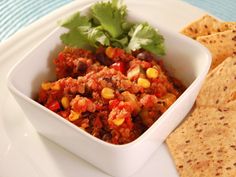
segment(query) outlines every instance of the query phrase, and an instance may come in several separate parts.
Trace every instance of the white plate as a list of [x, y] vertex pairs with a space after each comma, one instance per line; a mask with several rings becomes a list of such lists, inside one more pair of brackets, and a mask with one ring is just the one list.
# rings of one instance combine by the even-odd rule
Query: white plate
[[[9, 70], [14, 64], [18, 60], [47, 34], [57, 26], [57, 21], [64, 16], [76, 11], [77, 9], [94, 1], [95, 0], [82, 0], [75, 1], [57, 10], [26, 28], [22, 30], [12, 37], [0, 45], [0, 176], [7, 177], [76, 177], [80, 176], [85, 177], [109, 177], [102, 172], [81, 159], [41, 136], [37, 134], [35, 130], [28, 121], [23, 113], [9, 92], [6, 86], [6, 76]], [[129, 11], [140, 11], [140, 13], [145, 13], [145, 17], [154, 18], [162, 25], [167, 25], [174, 30], [177, 31], [188, 23], [205, 14], [205, 12], [178, 0], [168, 0], [164, 1], [160, 0], [127, 0], [126, 3]], [[139, 177], [149, 176], [150, 177], [178, 177], [174, 164], [164, 143], [148, 161], [143, 168], [138, 171], [134, 176]]]

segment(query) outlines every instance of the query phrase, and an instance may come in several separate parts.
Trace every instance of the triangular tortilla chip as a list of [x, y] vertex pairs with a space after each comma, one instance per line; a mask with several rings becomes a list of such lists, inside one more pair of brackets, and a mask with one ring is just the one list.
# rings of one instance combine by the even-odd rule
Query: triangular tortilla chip
[[211, 69], [215, 68], [218, 65], [226, 58], [233, 55], [234, 54], [236, 54], [236, 30], [227, 30], [227, 31], [216, 33], [211, 35], [198, 37], [197, 40], [198, 41], [206, 47], [208, 48], [212, 55], [212, 64]]
[[236, 22], [223, 22], [222, 25], [225, 25], [226, 28], [230, 30], [231, 29], [232, 30], [236, 30]]
[[231, 101], [236, 100], [236, 55], [228, 58], [217, 67], [208, 74], [202, 88], [201, 89], [196, 101], [196, 105], [199, 106], [214, 106], [216, 107], [223, 106], [227, 103]]
[[169, 136], [166, 141], [171, 154], [175, 162], [178, 171], [181, 177], [189, 177], [193, 176], [200, 177], [211, 177], [215, 176], [228, 177], [234, 177], [236, 173], [236, 112], [227, 110], [228, 111], [222, 111], [216, 108], [208, 108], [200, 107], [195, 109], [191, 115], [185, 120], [183, 124], [179, 127], [171, 134]]
[[218, 20], [214, 18], [213, 17], [208, 15], [204, 15], [204, 16], [197, 20], [193, 22], [187, 26], [183, 29], [182, 28], [181, 33], [194, 39], [195, 39], [200, 36], [203, 36], [212, 34], [217, 32], [221, 32], [229, 29], [228, 25], [223, 24]]

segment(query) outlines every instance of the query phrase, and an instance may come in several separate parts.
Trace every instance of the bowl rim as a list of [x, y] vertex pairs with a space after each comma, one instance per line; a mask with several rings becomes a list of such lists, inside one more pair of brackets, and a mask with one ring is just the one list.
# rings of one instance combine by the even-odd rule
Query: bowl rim
[[[183, 100], [191, 90], [193, 90], [196, 84], [204, 79], [209, 70], [211, 64], [212, 58], [210, 53], [208, 49], [196, 41], [182, 34], [173, 31], [157, 23], [156, 24], [150, 23], [153, 26], [159, 30], [162, 31], [162, 30], [169, 34], [171, 34], [181, 40], [184, 40], [193, 45], [193, 47], [199, 48], [201, 52], [205, 53], [206, 57], [205, 65], [202, 70], [198, 75], [180, 96], [151, 126], [137, 138], [129, 143], [123, 144], [113, 144], [102, 140], [98, 138], [93, 136], [72, 123], [64, 119], [64, 118], [52, 111], [51, 111], [39, 103], [34, 100], [34, 99], [27, 96], [17, 89], [12, 82], [13, 77], [18, 67], [22, 64], [29, 54], [30, 54], [34, 51], [54, 33], [62, 27], [57, 27], [53, 30], [47, 35], [37, 44], [30, 50], [17, 62], [14, 65], [10, 70], [7, 75], [7, 85], [8, 89], [16, 95], [20, 97], [30, 104], [34, 105], [43, 111], [52, 116], [56, 119], [62, 122], [82, 135], [86, 136], [90, 140], [107, 147], [110, 148], [120, 149], [129, 148], [136, 146], [144, 141], [154, 131], [158, 128], [158, 125], [162, 123], [165, 119], [166, 115], [167, 115], [174, 111], [176, 105], [183, 101]], [[94, 2], [80, 8], [78, 8], [78, 11], [83, 11], [88, 9]]]

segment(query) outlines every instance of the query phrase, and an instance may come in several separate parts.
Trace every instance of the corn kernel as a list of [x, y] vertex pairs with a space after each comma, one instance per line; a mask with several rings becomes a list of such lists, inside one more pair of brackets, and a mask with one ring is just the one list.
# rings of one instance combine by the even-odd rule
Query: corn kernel
[[41, 84], [41, 88], [44, 90], [49, 90], [51, 87], [51, 83], [49, 82], [44, 82]]
[[119, 126], [123, 124], [125, 120], [124, 118], [117, 118], [111, 121], [117, 126]]
[[138, 78], [138, 80], [137, 84], [142, 87], [145, 88], [149, 88], [150, 87], [150, 83], [148, 79], [142, 78]]
[[115, 51], [112, 47], [107, 47], [105, 51], [105, 53], [109, 58], [113, 58], [114, 54], [114, 50]]
[[64, 109], [70, 108], [69, 107], [70, 103], [68, 97], [64, 96], [63, 98], [62, 96], [61, 103]]
[[102, 97], [106, 99], [110, 99], [114, 98], [115, 94], [114, 96], [114, 90], [110, 88], [106, 87], [102, 89], [101, 93]]
[[159, 73], [158, 72], [155, 68], [149, 68], [146, 70], [146, 74], [148, 78], [152, 78], [153, 79], [157, 78]]
[[60, 90], [60, 84], [58, 83], [54, 83], [52, 84], [51, 85], [51, 89], [56, 91]]
[[74, 121], [78, 119], [79, 119], [80, 115], [80, 113], [76, 112], [72, 110], [71, 110], [70, 114], [68, 118], [70, 121]]

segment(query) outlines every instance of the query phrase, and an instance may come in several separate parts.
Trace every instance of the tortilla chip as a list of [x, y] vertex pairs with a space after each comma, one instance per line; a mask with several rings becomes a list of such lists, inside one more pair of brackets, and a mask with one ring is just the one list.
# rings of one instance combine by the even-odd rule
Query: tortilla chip
[[197, 98], [196, 103], [197, 106], [214, 106], [216, 107], [223, 106], [231, 101], [236, 100], [236, 55], [233, 56], [228, 58], [217, 67], [208, 74], [204, 83]]
[[182, 28], [181, 33], [194, 39], [195, 39], [200, 36], [210, 35], [211, 34], [224, 31], [229, 29], [228, 25], [222, 24], [223, 23], [219, 21], [211, 16], [208, 15], [204, 15], [204, 16], [197, 20], [193, 22], [187, 26], [183, 29]]
[[227, 103], [224, 105], [219, 106], [219, 109], [223, 111], [229, 110], [236, 111], [236, 100], [232, 100], [234, 101], [231, 101]]
[[204, 107], [200, 107], [195, 109], [191, 115], [185, 120], [183, 124], [179, 127], [171, 134], [169, 136], [166, 141], [170, 152], [175, 162], [178, 171], [181, 177], [189, 177], [193, 176], [198, 177], [211, 177], [215, 176], [230, 177], [234, 177], [236, 173], [236, 111], [222, 111], [216, 108]]
[[233, 55], [234, 54], [236, 54], [236, 30], [227, 30], [227, 31], [216, 33], [211, 35], [198, 37], [197, 40], [198, 41], [206, 47], [208, 48], [212, 55], [212, 62], [211, 69], [215, 68], [218, 65], [226, 58]]
[[225, 25], [226, 28], [230, 30], [231, 29], [232, 30], [236, 30], [236, 22], [223, 22], [222, 25]]

